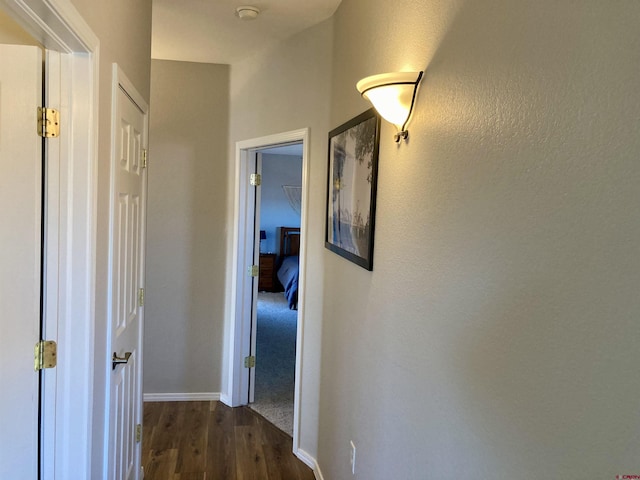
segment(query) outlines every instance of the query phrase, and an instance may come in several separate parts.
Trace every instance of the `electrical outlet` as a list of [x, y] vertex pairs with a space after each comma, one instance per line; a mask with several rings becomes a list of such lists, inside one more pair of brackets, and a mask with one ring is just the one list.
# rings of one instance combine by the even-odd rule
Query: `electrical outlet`
[[356, 447], [353, 441], [350, 441], [351, 450], [350, 453], [350, 462], [352, 474], [355, 475], [356, 457]]

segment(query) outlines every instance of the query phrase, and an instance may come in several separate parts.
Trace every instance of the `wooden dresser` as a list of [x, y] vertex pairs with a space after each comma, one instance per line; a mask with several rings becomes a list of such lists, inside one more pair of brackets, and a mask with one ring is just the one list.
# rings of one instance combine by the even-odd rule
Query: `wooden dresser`
[[277, 282], [276, 281], [276, 253], [260, 253], [259, 264], [259, 274], [258, 291], [276, 291]]

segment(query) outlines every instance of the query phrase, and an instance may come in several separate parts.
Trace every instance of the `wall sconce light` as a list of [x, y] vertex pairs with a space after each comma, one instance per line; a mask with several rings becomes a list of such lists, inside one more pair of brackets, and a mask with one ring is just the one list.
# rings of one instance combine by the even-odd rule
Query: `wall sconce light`
[[370, 101], [378, 112], [383, 118], [397, 127], [398, 131], [394, 136], [396, 143], [408, 138], [408, 132], [405, 127], [410, 118], [415, 100], [418, 85], [423, 75], [423, 71], [418, 72], [399, 72], [380, 74], [364, 78], [357, 83], [356, 87], [363, 97]]

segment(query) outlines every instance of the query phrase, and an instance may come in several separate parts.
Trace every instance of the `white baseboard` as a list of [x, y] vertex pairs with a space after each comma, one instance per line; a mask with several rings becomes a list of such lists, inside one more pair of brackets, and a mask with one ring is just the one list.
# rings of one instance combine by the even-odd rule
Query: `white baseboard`
[[316, 459], [302, 449], [297, 449], [294, 453], [298, 459], [299, 459], [304, 463], [310, 468], [312, 469], [316, 480], [324, 480], [320, 467]]
[[220, 400], [220, 393], [208, 392], [200, 392], [196, 393], [147, 393], [143, 394], [143, 402], [158, 402], [181, 401], [216, 401]]
[[230, 395], [229, 395], [222, 393], [220, 396], [219, 400], [224, 404], [225, 404], [226, 406], [233, 407]]

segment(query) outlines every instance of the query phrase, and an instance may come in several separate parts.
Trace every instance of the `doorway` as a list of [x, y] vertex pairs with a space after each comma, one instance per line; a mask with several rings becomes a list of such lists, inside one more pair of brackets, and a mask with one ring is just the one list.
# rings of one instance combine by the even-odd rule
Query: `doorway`
[[255, 375], [250, 375], [249, 396], [249, 406], [287, 434], [293, 436], [293, 419], [296, 345], [298, 313], [299, 247], [301, 211], [302, 157], [302, 142], [257, 150], [257, 160], [260, 165], [261, 177], [260, 187], [256, 191], [255, 209], [256, 221], [255, 232], [259, 242], [259, 257], [258, 294], [251, 310], [256, 310], [255, 321], [251, 333], [255, 340], [252, 344], [251, 356], [256, 358]]
[[251, 277], [251, 267], [259, 260], [260, 248], [260, 228], [256, 228], [256, 189], [250, 185], [250, 178], [255, 172], [257, 154], [266, 149], [282, 145], [301, 144], [302, 150], [302, 174], [300, 188], [300, 210], [299, 261], [297, 316], [292, 429], [294, 454], [298, 451], [299, 410], [301, 361], [304, 332], [304, 293], [306, 270], [306, 229], [308, 197], [308, 128], [244, 141], [236, 143], [236, 189], [234, 214], [232, 288], [230, 294], [231, 322], [229, 333], [228, 391], [221, 395], [221, 400], [231, 406], [247, 405], [250, 398], [251, 377], [255, 378], [255, 368], [250, 361], [251, 353], [255, 351], [256, 334], [252, 334], [252, 325], [256, 325], [257, 307], [258, 291], [256, 277]]
[[[60, 0], [35, 0], [29, 3], [7, 0], [0, 0], [0, 9], [46, 48], [45, 55], [48, 74], [45, 80], [46, 106], [58, 110], [64, 126], [59, 136], [46, 141], [47, 173], [43, 198], [46, 236], [44, 251], [42, 336], [47, 340], [57, 340], [57, 367], [43, 370], [41, 393], [45, 400], [40, 417], [40, 462], [41, 478], [89, 478], [91, 466], [91, 438], [96, 438], [100, 427], [91, 424], [93, 391], [93, 337], [95, 258], [95, 209], [97, 170], [97, 115], [97, 96], [96, 81], [98, 40], [71, 4]], [[28, 350], [21, 349], [20, 356], [33, 367], [34, 338]], [[69, 439], [74, 439], [74, 449], [68, 448]], [[28, 124], [35, 136], [35, 128]]]

